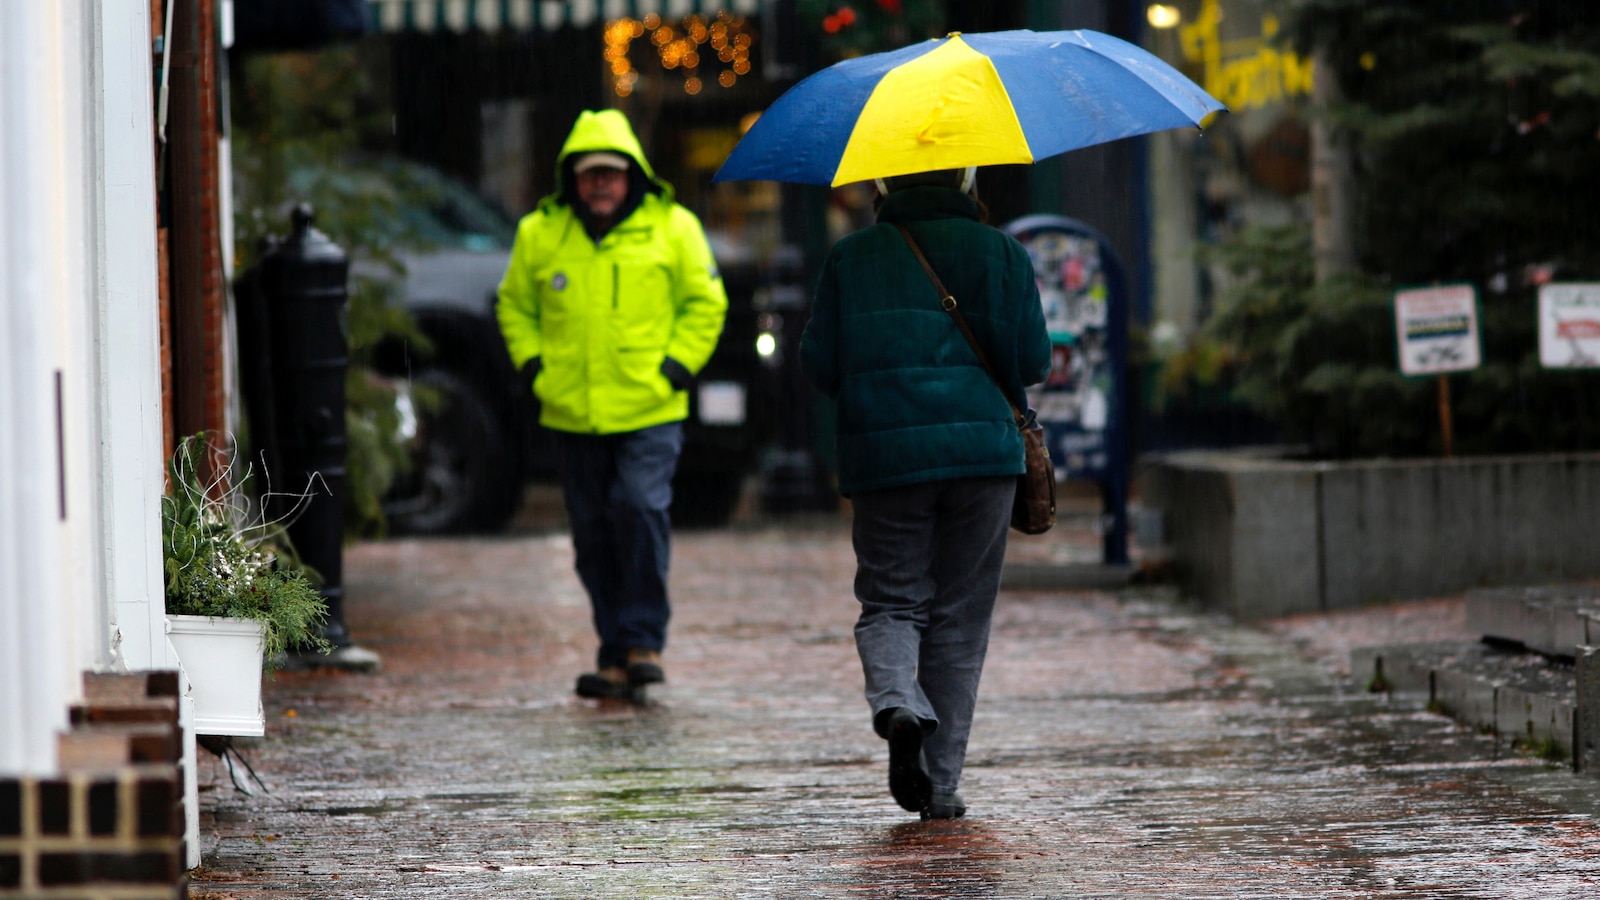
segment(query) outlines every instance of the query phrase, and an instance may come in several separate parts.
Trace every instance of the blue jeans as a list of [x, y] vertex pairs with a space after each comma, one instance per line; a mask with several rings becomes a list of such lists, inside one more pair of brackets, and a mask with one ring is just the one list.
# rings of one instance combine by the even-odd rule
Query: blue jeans
[[926, 734], [923, 747], [934, 793], [953, 793], [959, 787], [999, 584], [1016, 484], [1015, 476], [945, 480], [853, 495], [853, 541], [858, 563], [854, 589], [862, 608], [854, 632], [865, 678], [865, 692], [875, 724], [884, 710], [903, 706], [923, 719]]
[[667, 588], [670, 551], [671, 482], [684, 439], [681, 421], [621, 434], [593, 435], [552, 431], [575, 552], [575, 568], [591, 600], [594, 625], [600, 641], [597, 661], [600, 668], [625, 666], [629, 648], [660, 650], [664, 647], [670, 611]]

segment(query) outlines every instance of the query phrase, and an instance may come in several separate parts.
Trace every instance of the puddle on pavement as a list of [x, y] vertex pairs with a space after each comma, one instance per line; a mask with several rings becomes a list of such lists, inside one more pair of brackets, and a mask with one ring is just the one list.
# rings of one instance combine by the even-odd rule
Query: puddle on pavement
[[363, 816], [375, 818], [401, 811], [405, 807], [401, 804], [385, 804], [362, 806], [336, 806], [327, 808], [321, 811], [331, 817]]

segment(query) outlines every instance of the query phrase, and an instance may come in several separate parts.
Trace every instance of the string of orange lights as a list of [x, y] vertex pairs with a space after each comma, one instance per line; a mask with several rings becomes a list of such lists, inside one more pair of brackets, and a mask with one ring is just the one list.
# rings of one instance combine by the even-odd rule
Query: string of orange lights
[[693, 96], [705, 88], [700, 75], [703, 61], [710, 68], [721, 65], [714, 81], [726, 89], [751, 70], [750, 50], [754, 42], [744, 17], [721, 11], [712, 19], [694, 15], [670, 22], [653, 13], [638, 20], [626, 17], [609, 21], [604, 30], [604, 57], [611, 70], [615, 94], [626, 97], [632, 93], [640, 76], [630, 55], [634, 41], [647, 37], [663, 69], [683, 73], [683, 90]]

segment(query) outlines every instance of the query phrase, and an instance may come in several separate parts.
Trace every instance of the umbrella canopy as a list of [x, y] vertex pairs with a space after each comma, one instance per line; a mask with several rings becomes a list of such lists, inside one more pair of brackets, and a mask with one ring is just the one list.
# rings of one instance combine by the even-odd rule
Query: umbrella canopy
[[1131, 43], [1090, 30], [1044, 32], [1018, 31], [951, 35], [896, 50], [843, 61], [806, 78], [780, 97], [744, 136], [712, 180], [770, 180], [835, 186], [873, 178], [970, 166], [1025, 163], [1121, 138], [1173, 128], [1202, 126], [1226, 107], [1164, 61]]

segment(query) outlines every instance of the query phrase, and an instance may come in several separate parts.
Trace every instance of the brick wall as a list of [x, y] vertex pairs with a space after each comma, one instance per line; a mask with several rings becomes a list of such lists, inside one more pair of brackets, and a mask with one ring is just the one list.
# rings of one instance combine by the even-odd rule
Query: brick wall
[[223, 51], [217, 37], [217, 3], [213, 0], [196, 0], [203, 39], [200, 74], [201, 181], [204, 239], [197, 249], [203, 256], [202, 290], [204, 298], [206, 343], [202, 373], [192, 373], [191, 377], [202, 377], [204, 382], [204, 425], [207, 430], [222, 431], [228, 427], [227, 404], [224, 388], [228, 380], [224, 369], [229, 357], [224, 351], [224, 306], [226, 299], [221, 220], [223, 206], [219, 192], [232, 186], [220, 186], [220, 140], [223, 130], [218, 114], [223, 105], [219, 102], [218, 57]]
[[178, 723], [178, 679], [173, 671], [122, 675], [85, 675], [86, 704], [72, 710], [73, 730], [61, 740], [61, 774], [53, 778], [0, 778], [0, 898], [99, 900], [162, 900], [186, 897], [181, 730]]
[[[173, 4], [173, 44], [168, 53], [171, 64], [164, 173], [160, 173], [166, 217], [160, 230], [162, 311], [163, 414], [168, 458], [178, 439], [200, 431], [221, 431], [228, 427], [223, 317], [226, 294], [222, 255], [219, 139], [221, 134], [217, 53], [215, 0], [180, 0]], [[163, 32], [164, 3], [152, 4], [152, 39]]]

